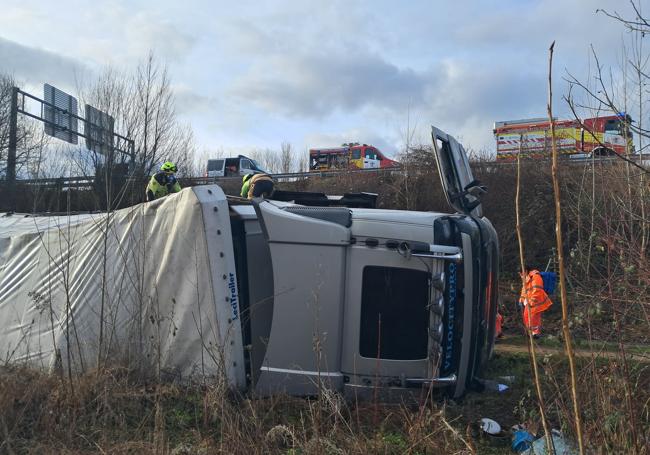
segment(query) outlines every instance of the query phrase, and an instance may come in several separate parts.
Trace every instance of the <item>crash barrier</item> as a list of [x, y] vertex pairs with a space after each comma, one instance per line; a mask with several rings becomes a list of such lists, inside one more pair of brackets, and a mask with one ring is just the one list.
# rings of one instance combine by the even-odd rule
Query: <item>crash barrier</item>
[[[388, 168], [356, 169], [346, 169], [269, 174], [278, 182], [310, 178], [320, 178], [350, 174], [366, 174], [379, 173], [383, 174], [400, 173], [411, 170], [417, 171], [421, 167], [415, 164], [407, 167], [399, 166]], [[29, 179], [18, 180], [17, 183], [33, 187], [53, 187], [59, 189], [89, 189], [95, 184], [96, 176], [72, 176], [68, 177]], [[183, 177], [178, 179], [183, 186], [191, 186], [241, 180], [241, 175], [234, 176], [212, 177]], [[516, 166], [516, 161], [489, 161], [475, 161], [470, 163], [473, 170], [482, 170], [487, 172], [501, 168], [510, 168]], [[561, 165], [582, 166], [589, 166], [593, 163], [607, 165], [621, 163], [621, 160], [611, 157], [602, 157], [594, 161], [590, 159], [572, 160], [563, 160]], [[141, 181], [144, 179], [137, 177], [126, 177], [126, 182]], [[646, 165], [649, 160], [632, 160]], [[535, 160], [541, 163], [548, 164], [549, 160]], [[525, 160], [527, 164], [532, 160]]]
[[[72, 210], [76, 211], [107, 210], [109, 200], [111, 208], [125, 207], [144, 201], [144, 191], [148, 178], [129, 176], [120, 173], [113, 176], [107, 180], [104, 176], [78, 176], [17, 180], [13, 189], [0, 180], [0, 210], [4, 211], [45, 212]], [[435, 172], [435, 169], [414, 165], [389, 168], [361, 169], [353, 169], [271, 174], [276, 182], [304, 182], [314, 179], [327, 179], [337, 177], [371, 175], [396, 176]], [[187, 187], [217, 183], [223, 187], [230, 194], [237, 194], [241, 184], [241, 175], [224, 177], [183, 177], [178, 179], [182, 187]], [[475, 174], [480, 177], [490, 174], [498, 176], [516, 168], [516, 162], [473, 161], [471, 166]], [[594, 162], [573, 160], [561, 162], [573, 166], [589, 166], [593, 164], [610, 166], [616, 164], [625, 165], [623, 161], [609, 158]], [[539, 163], [544, 166], [550, 166], [549, 161]], [[530, 164], [532, 160], [526, 160], [525, 164]]]
[[[17, 180], [17, 184], [32, 187], [36, 187], [64, 189], [91, 189], [97, 180], [96, 176], [72, 176], [67, 177], [28, 179]], [[281, 181], [315, 177], [326, 177], [344, 174], [369, 173], [389, 173], [403, 171], [398, 167], [390, 169], [361, 169], [339, 170], [270, 174], [275, 181]], [[192, 186], [217, 183], [224, 181], [241, 181], [241, 176], [236, 176], [214, 177], [183, 177], [179, 178], [179, 182], [185, 186]], [[126, 183], [135, 182], [146, 181], [146, 179], [135, 177], [121, 177]]]

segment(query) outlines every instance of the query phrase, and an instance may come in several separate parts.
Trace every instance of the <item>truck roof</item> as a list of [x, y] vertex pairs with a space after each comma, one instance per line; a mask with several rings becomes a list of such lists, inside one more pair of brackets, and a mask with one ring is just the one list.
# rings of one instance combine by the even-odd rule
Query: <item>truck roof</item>
[[310, 148], [309, 151], [330, 152], [336, 151], [347, 150], [355, 148], [362, 148], [366, 147], [378, 149], [377, 147], [370, 144], [364, 144], [366, 143], [362, 144], [357, 144], [353, 145], [336, 147], [321, 148], [315, 147], [317, 148]]
[[[543, 117], [539, 118], [533, 118], [521, 119], [502, 121], [495, 121], [494, 126], [495, 129], [499, 127], [514, 125], [519, 125], [533, 123], [537, 123], [548, 122], [548, 117]], [[553, 120], [557, 120], [556, 116]]]
[[[520, 119], [501, 121], [495, 121], [494, 125], [494, 129], [508, 127], [515, 127], [524, 125], [545, 123], [545, 125], [549, 123], [548, 117], [539, 117], [537, 118]], [[585, 122], [598, 119], [605, 120], [620, 118], [623, 118], [627, 115], [622, 113], [621, 114], [603, 115], [591, 118], [581, 119]], [[556, 116], [552, 119], [558, 124], [565, 123], [563, 124], [576, 122], [576, 119], [565, 119], [559, 120]]]

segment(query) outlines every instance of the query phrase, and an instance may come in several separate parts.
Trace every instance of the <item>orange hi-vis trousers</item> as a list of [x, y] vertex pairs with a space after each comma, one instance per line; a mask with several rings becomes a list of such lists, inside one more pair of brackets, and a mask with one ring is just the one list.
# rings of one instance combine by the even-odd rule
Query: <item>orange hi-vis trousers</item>
[[[523, 312], [523, 318], [524, 326], [528, 329], [530, 329], [533, 335], [540, 335], [542, 327], [542, 312], [537, 312], [529, 311], [527, 307], [524, 307]], [[530, 312], [530, 317], [528, 316]]]

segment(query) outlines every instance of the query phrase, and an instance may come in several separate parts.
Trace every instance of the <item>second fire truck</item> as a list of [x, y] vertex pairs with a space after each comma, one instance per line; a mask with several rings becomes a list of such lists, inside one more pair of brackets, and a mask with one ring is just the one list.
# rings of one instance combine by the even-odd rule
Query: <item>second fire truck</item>
[[335, 148], [317, 148], [309, 150], [310, 156], [310, 171], [317, 171], [341, 169], [360, 169], [387, 168], [399, 166], [399, 163], [388, 158], [374, 146], [365, 144], [345, 144], [344, 146]]
[[[574, 159], [582, 159], [594, 156], [611, 156], [615, 154], [623, 155], [635, 152], [629, 126], [632, 121], [629, 115], [621, 114], [608, 116], [598, 117], [585, 119], [582, 124], [576, 120], [559, 120], [555, 121], [556, 137], [556, 143], [559, 153], [563, 156]], [[496, 140], [497, 161], [514, 161], [521, 149], [522, 157], [540, 159], [549, 158], [551, 154], [551, 136], [550, 123], [547, 118], [526, 119], [494, 122], [494, 133]]]

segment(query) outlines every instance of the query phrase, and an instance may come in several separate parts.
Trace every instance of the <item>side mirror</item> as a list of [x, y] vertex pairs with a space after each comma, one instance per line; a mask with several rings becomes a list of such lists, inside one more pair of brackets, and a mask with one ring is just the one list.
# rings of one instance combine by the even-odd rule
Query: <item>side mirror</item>
[[477, 198], [479, 198], [485, 194], [487, 194], [487, 187], [480, 185], [476, 185], [478, 186], [473, 186], [469, 188], [466, 188], [466, 193], [473, 196]]
[[474, 180], [467, 185], [466, 185], [463, 192], [458, 196], [462, 196], [469, 195], [475, 198], [472, 202], [465, 201], [466, 206], [470, 211], [477, 207], [477, 206], [481, 204], [481, 197], [487, 193], [487, 187], [480, 184], [480, 181]]

